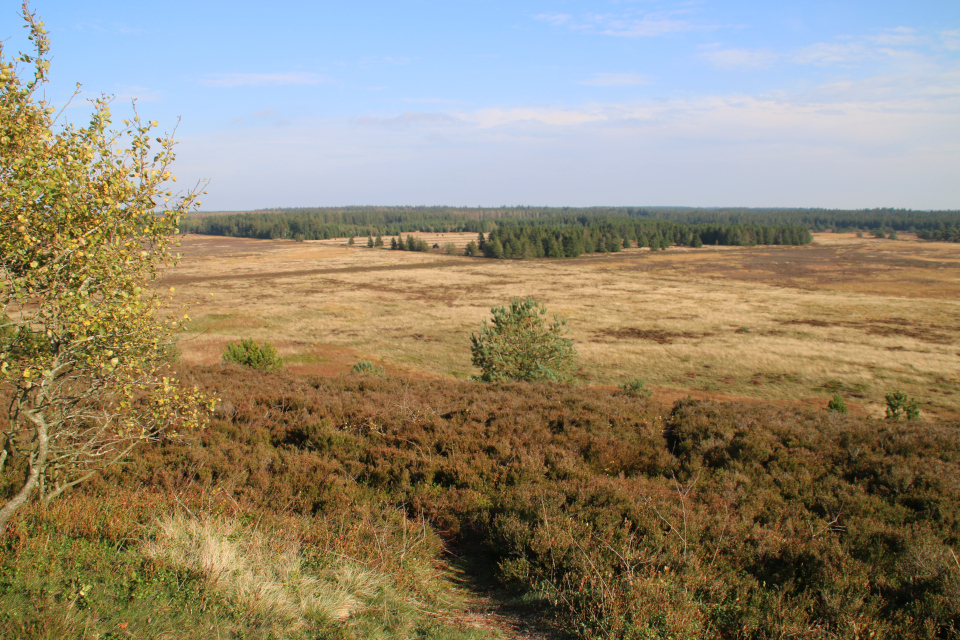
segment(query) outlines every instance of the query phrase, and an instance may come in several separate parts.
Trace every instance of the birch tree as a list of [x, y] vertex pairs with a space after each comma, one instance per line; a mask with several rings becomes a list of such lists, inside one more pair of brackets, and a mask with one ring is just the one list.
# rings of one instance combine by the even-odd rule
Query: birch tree
[[172, 191], [173, 136], [154, 134], [157, 124], [134, 115], [117, 130], [111, 130], [110, 98], [93, 99], [89, 125], [60, 124], [55, 109], [40, 97], [49, 72], [49, 39], [42, 23], [24, 2], [22, 15], [33, 49], [8, 60], [0, 40], [0, 272], [3, 276], [0, 309], [0, 397], [8, 409], [0, 423], [0, 536], [14, 512], [34, 496], [47, 502], [128, 454], [139, 443], [198, 425], [208, 399], [195, 389], [185, 391], [167, 369], [165, 354], [178, 318], [162, 311], [170, 296], [156, 286], [161, 269], [177, 261], [171, 251], [181, 216], [198, 205], [200, 184], [182, 194]]

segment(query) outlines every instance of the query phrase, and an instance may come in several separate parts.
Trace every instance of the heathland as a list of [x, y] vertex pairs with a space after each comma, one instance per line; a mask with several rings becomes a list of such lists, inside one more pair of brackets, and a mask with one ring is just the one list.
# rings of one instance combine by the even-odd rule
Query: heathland
[[[640, 249], [562, 259], [500, 260], [349, 245], [345, 238], [302, 242], [187, 235], [181, 243], [182, 263], [162, 278], [191, 319], [178, 338], [178, 376], [221, 398], [205, 428], [147, 444], [130, 458], [47, 506], [31, 504], [9, 526], [0, 567], [0, 636], [23, 638], [551, 638], [960, 638], [960, 339], [960, 245], [826, 233], [809, 245]], [[575, 384], [471, 382], [470, 339], [495, 306], [529, 295], [565, 317], [580, 360]], [[285, 359], [283, 371], [260, 372], [220, 362], [225, 346], [242, 338], [270, 341]], [[885, 395], [898, 389], [919, 402], [919, 420], [885, 419]], [[415, 234], [429, 245], [464, 247], [478, 234]], [[827, 402], [839, 393], [851, 412], [826, 411]], [[8, 468], [0, 492], [8, 492], [15, 469]], [[350, 372], [359, 360], [372, 363], [367, 373]]]
[[[247, 336], [276, 344], [292, 370], [308, 373], [344, 373], [358, 360], [374, 360], [391, 371], [464, 379], [477, 372], [470, 365], [469, 337], [489, 315], [490, 308], [516, 297], [534, 297], [565, 318], [579, 354], [581, 379], [588, 384], [617, 385], [640, 378], [666, 402], [691, 394], [695, 397], [768, 399], [791, 404], [823, 406], [834, 393], [844, 393], [853, 411], [883, 417], [885, 395], [897, 387], [920, 400], [925, 414], [956, 416], [960, 410], [960, 248], [959, 244], [865, 238], [852, 234], [819, 233], [811, 245], [789, 246], [675, 248], [656, 252], [638, 248], [571, 259], [498, 261], [426, 252], [402, 252], [347, 245], [345, 239], [301, 243], [189, 235], [182, 242], [183, 263], [163, 281], [175, 288], [178, 302], [191, 305], [189, 329], [179, 341], [185, 363], [216, 364], [226, 343]], [[427, 244], [465, 246], [476, 234], [418, 234]]]

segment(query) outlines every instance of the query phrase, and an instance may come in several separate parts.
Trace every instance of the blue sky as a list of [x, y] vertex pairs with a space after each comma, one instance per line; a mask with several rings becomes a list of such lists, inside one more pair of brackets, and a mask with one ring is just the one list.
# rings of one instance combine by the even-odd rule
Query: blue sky
[[[63, 105], [76, 81], [83, 83], [83, 95], [115, 94], [118, 118], [136, 97], [140, 113], [170, 131], [179, 117], [177, 174], [182, 180], [211, 179], [205, 210], [360, 204], [778, 206], [960, 208], [960, 2], [953, 0], [797, 2], [613, 0], [330, 2], [225, 2], [169, 0], [161, 4], [106, 0], [34, 0], [31, 5], [45, 20], [52, 40], [52, 81], [46, 97]], [[7, 56], [26, 45], [15, 2], [8, 0], [0, 13], [0, 33]], [[80, 122], [89, 106], [75, 99], [66, 117]]]

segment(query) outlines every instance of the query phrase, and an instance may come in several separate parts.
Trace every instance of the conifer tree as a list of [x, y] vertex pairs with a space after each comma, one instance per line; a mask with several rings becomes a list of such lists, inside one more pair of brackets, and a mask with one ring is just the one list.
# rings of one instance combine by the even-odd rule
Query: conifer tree
[[569, 381], [573, 379], [576, 367], [576, 353], [572, 341], [566, 338], [565, 319], [555, 316], [552, 323], [546, 323], [546, 307], [532, 298], [512, 300], [509, 307], [496, 307], [490, 310], [493, 315], [492, 324], [484, 323], [479, 333], [471, 336], [472, 363], [483, 371], [479, 379], [484, 382], [521, 381]]

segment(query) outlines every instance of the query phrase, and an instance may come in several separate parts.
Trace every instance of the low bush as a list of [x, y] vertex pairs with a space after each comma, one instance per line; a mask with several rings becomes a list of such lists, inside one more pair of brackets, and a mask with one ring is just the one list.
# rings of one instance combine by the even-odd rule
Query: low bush
[[362, 360], [355, 363], [351, 369], [351, 373], [355, 374], [380, 376], [384, 375], [385, 371], [383, 367], [374, 365], [373, 362]]
[[531, 298], [523, 299], [515, 298], [508, 307], [495, 307], [490, 310], [493, 316], [491, 324], [484, 323], [479, 333], [471, 335], [472, 364], [482, 370], [479, 380], [486, 382], [519, 381], [551, 381], [568, 382], [573, 379], [576, 366], [576, 352], [571, 340], [565, 337], [566, 319], [554, 316], [552, 323], [547, 323], [545, 305]]
[[238, 343], [228, 343], [222, 355], [223, 361], [263, 371], [278, 370], [282, 368], [282, 359], [275, 348], [265, 340], [262, 346], [252, 339], [243, 339]]
[[844, 399], [840, 393], [835, 393], [832, 398], [828, 403], [827, 410], [838, 413], [848, 413], [848, 408]]
[[919, 404], [918, 400], [910, 398], [900, 390], [897, 390], [885, 396], [886, 402], [886, 418], [889, 420], [899, 420], [903, 418], [910, 420], [914, 420], [919, 418]]
[[619, 385], [619, 389], [625, 393], [641, 397], [648, 397], [652, 396], [652, 392], [646, 387], [644, 380], [631, 380]]

